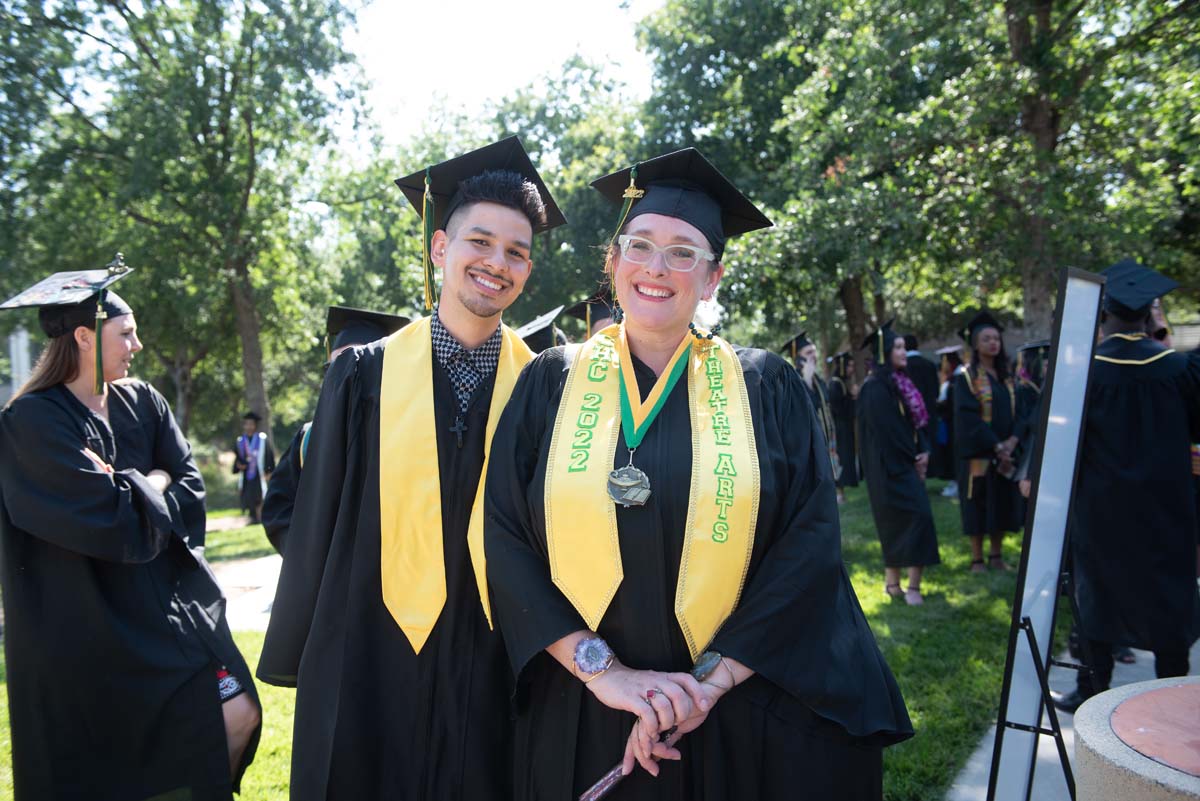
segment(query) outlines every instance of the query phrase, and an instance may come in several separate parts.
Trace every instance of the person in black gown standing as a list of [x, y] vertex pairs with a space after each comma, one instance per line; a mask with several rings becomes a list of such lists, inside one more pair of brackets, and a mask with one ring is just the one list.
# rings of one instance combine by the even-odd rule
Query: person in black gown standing
[[958, 471], [957, 478], [963, 533], [970, 538], [972, 553], [971, 571], [985, 571], [983, 544], [985, 536], [989, 539], [988, 566], [999, 571], [1009, 569], [1002, 556], [1003, 535], [1021, 528], [1017, 486], [1011, 479], [1015, 471], [1014, 454], [1018, 443], [1015, 386], [1001, 336], [1003, 329], [995, 317], [985, 310], [974, 315], [960, 333], [971, 349], [971, 361], [956, 374], [954, 386], [954, 436]]
[[511, 796], [510, 678], [503, 642], [492, 626], [483, 562], [481, 482], [493, 431], [521, 368], [533, 355], [501, 318], [522, 291], [532, 270], [533, 235], [565, 222], [517, 138], [513, 136], [398, 180], [402, 192], [423, 215], [431, 235], [423, 244], [442, 275], [441, 299], [431, 316], [415, 320], [386, 339], [351, 348], [334, 361], [322, 384], [277, 590], [257, 675], [271, 684], [297, 687], [289, 796], [294, 801], [402, 799], [406, 801], [507, 801]]
[[911, 727], [898, 688], [873, 639], [842, 564], [831, 461], [807, 391], [793, 367], [774, 353], [735, 347], [690, 323], [699, 302], [717, 288], [726, 238], [771, 224], [697, 151], [689, 147], [599, 179], [592, 185], [624, 208], [607, 266], [624, 319], [578, 346], [549, 349], [523, 373], [497, 431], [487, 478], [485, 543], [497, 618], [516, 677], [515, 800], [576, 798], [617, 763], [626, 776], [610, 797], [616, 801], [644, 799], [771, 801], [803, 797], [865, 801], [881, 798], [881, 747], [911, 736]]
[[[871, 507], [882, 549], [885, 568], [885, 592], [889, 597], [902, 598], [910, 605], [922, 605], [921, 580], [924, 567], [940, 563], [936, 531], [929, 499], [924, 485], [929, 463], [929, 417], [921, 393], [906, 372], [906, 342], [887, 325], [869, 336], [862, 346], [870, 355], [871, 372], [859, 395], [859, 429], [862, 435], [863, 465]], [[902, 590], [900, 584], [900, 570], [907, 567], [908, 585]]]
[[108, 268], [56, 274], [3, 304], [3, 308], [39, 307], [39, 322], [50, 340], [32, 374], [0, 414], [0, 571], [3, 586], [5, 665], [12, 736], [13, 786], [16, 801], [147, 801], [154, 798], [230, 801], [255, 753], [262, 715], [250, 671], [234, 643], [223, 613], [225, 600], [204, 558], [205, 488], [190, 448], [162, 395], [147, 383], [126, 377], [141, 345], [132, 308], [108, 286], [130, 272], [119, 257]]
[[1200, 356], [1175, 352], [1148, 335], [1151, 302], [1178, 284], [1129, 258], [1105, 270], [1106, 284], [1101, 319], [1101, 342], [1097, 347], [1088, 390], [1086, 417], [1069, 532], [1080, 635], [1088, 641], [1091, 672], [1080, 671], [1075, 692], [1055, 697], [1056, 706], [1072, 713], [1084, 700], [1109, 688], [1113, 670], [1113, 647], [1123, 645], [1154, 651], [1156, 675], [1160, 678], [1188, 675], [1190, 647], [1200, 635], [1200, 597], [1196, 583], [1196, 509], [1192, 496], [1190, 442], [1200, 440]]
[[854, 361], [851, 352], [842, 352], [833, 357], [831, 363], [832, 367], [828, 390], [829, 405], [833, 419], [841, 472], [837, 479], [839, 498], [844, 499], [844, 487], [858, 487], [860, 475], [860, 459], [858, 453], [858, 438], [856, 430], [856, 406], [859, 389], [854, 374]]

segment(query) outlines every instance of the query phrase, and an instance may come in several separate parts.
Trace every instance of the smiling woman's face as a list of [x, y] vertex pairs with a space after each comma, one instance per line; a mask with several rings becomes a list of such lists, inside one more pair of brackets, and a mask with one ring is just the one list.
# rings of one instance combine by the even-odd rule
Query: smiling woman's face
[[[618, 301], [625, 311], [627, 328], [667, 333], [685, 333], [700, 301], [711, 298], [724, 272], [723, 266], [716, 262], [702, 259], [689, 273], [668, 269], [661, 253], [655, 255], [647, 264], [638, 264], [623, 258], [619, 250], [614, 256], [614, 286]], [[710, 251], [712, 247], [696, 227], [678, 218], [648, 213], [634, 218], [625, 228], [623, 233], [643, 238], [660, 247], [682, 244]]]
[[106, 382], [111, 382], [127, 377], [135, 354], [142, 350], [143, 346], [137, 335], [137, 326], [135, 316], [131, 313], [111, 318], [105, 322], [101, 330], [102, 355]]

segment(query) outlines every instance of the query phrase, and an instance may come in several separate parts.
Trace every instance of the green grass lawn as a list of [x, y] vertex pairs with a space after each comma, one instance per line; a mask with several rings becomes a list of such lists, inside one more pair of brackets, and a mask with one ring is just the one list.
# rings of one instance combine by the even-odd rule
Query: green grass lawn
[[[974, 574], [968, 572], [970, 558], [966, 538], [961, 535], [957, 506], [939, 496], [942, 482], [931, 482], [929, 489], [939, 532], [943, 564], [928, 571], [924, 583], [926, 605], [914, 608], [884, 598], [879, 548], [864, 487], [849, 491], [849, 501], [842, 509], [843, 549], [847, 567], [867, 617], [904, 694], [918, 736], [885, 752], [885, 798], [889, 801], [928, 801], [942, 796], [996, 715], [1004, 663], [1011, 602], [1015, 586], [1015, 572]], [[256, 760], [247, 774], [242, 797], [254, 801], [286, 801], [295, 692], [259, 684], [264, 704], [264, 729]], [[210, 534], [207, 551], [210, 560], [257, 557], [273, 553], [259, 525]], [[12, 798], [12, 782], [6, 699], [0, 712], [0, 799]], [[256, 665], [263, 641], [261, 632], [238, 632], [234, 636], [251, 666]], [[1004, 554], [1011, 565], [1017, 564], [1019, 541], [1012, 537]], [[4, 694], [3, 663], [0, 659], [0, 695]]]

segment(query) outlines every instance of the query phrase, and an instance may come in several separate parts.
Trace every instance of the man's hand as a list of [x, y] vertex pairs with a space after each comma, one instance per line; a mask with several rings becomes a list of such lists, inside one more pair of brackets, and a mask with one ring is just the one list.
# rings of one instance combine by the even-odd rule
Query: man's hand
[[171, 475], [160, 469], [153, 469], [145, 476], [153, 488], [160, 493], [165, 493], [166, 489], [171, 485], [172, 481]]
[[923, 452], [916, 457], [914, 464], [919, 477], [922, 481], [926, 480], [929, 462], [929, 452]]

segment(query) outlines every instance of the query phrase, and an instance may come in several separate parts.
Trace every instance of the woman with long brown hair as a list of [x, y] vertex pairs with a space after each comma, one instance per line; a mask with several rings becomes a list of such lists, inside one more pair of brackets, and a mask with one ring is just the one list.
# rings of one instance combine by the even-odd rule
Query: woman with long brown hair
[[132, 308], [107, 287], [130, 271], [118, 260], [106, 269], [56, 274], [3, 304], [0, 308], [38, 307], [40, 327], [51, 338], [31, 377], [0, 413], [0, 575], [3, 587], [8, 698], [12, 728], [14, 789], [16, 801], [124, 801], [168, 796], [204, 801], [229, 800], [257, 744], [260, 710], [251, 676], [224, 619], [224, 599], [202, 554], [205, 518], [204, 486], [188, 445], [163, 397], [147, 383], [126, 378], [141, 345]]

